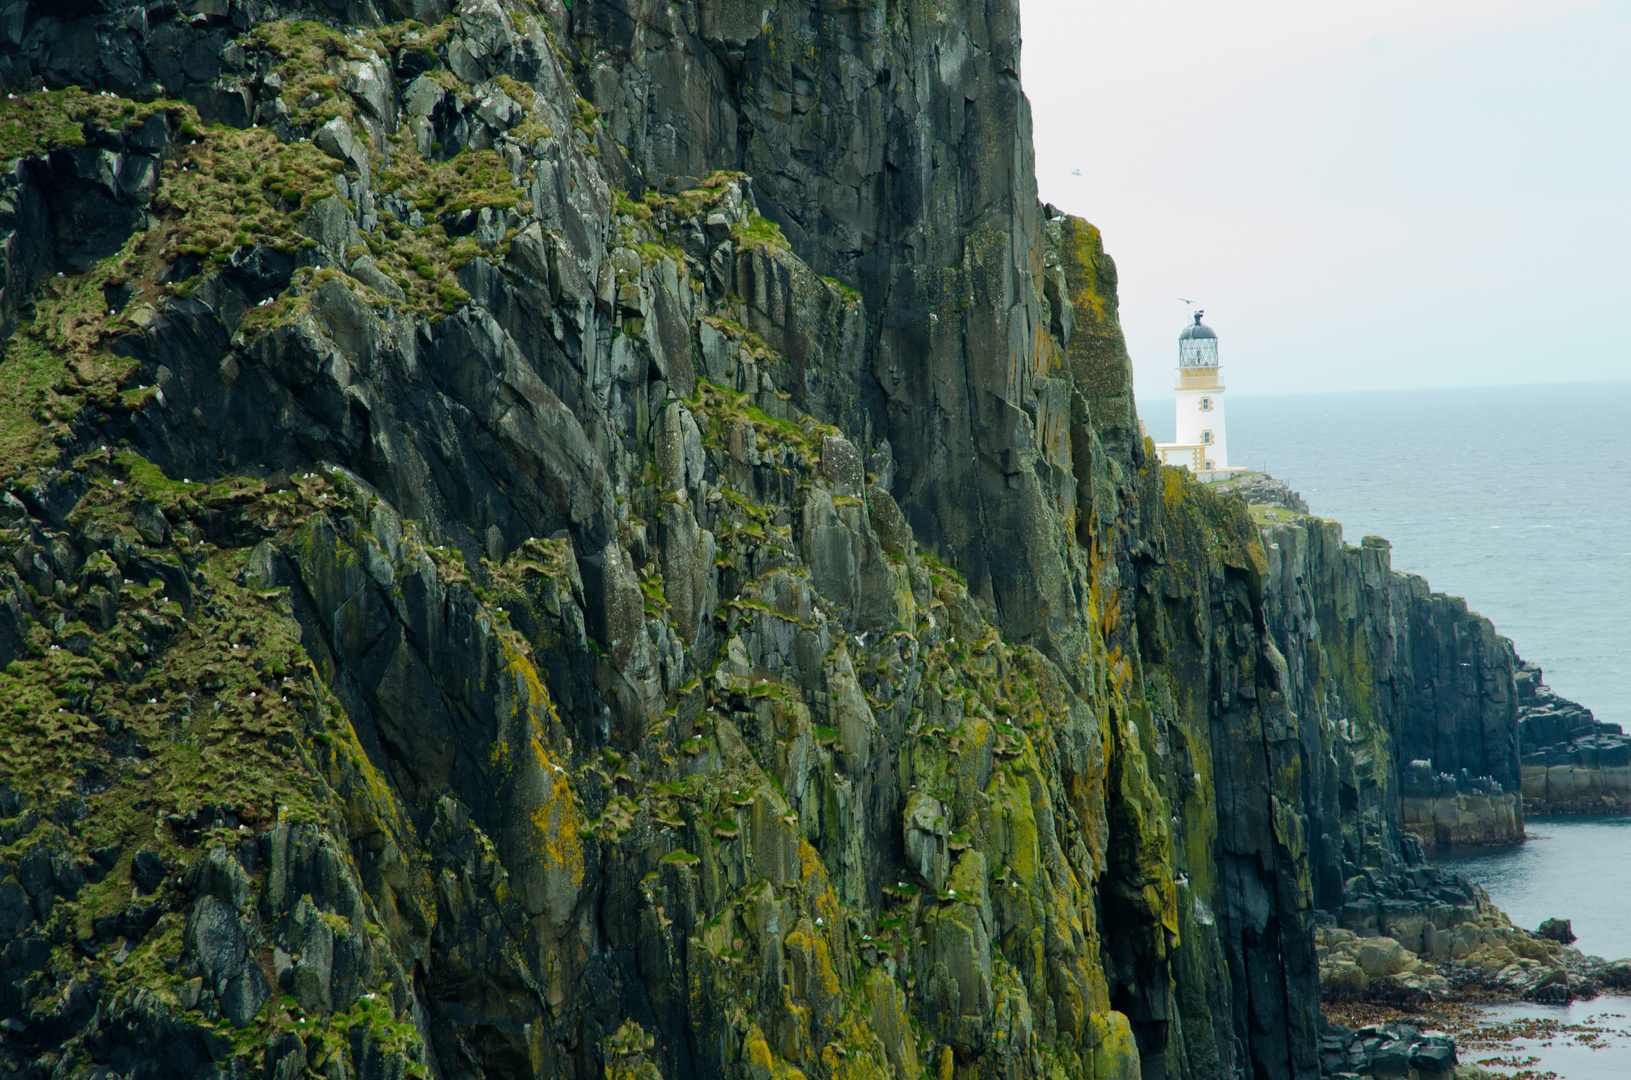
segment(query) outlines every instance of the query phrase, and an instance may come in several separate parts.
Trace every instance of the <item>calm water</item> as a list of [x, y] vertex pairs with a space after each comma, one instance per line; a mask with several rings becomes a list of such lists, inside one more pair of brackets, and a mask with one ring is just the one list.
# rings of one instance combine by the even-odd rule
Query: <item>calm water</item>
[[[1350, 543], [1372, 533], [1391, 540], [1395, 568], [1423, 575], [1436, 590], [1463, 597], [1516, 643], [1520, 655], [1544, 667], [1548, 684], [1593, 710], [1601, 720], [1631, 725], [1631, 381], [1607, 383], [1333, 394], [1229, 397], [1228, 432], [1233, 464], [1265, 469], [1298, 489], [1315, 513], [1341, 521]], [[1139, 405], [1151, 436], [1163, 442], [1174, 437], [1171, 400], [1145, 399]]]
[[1570, 918], [1577, 948], [1587, 953], [1612, 959], [1631, 958], [1631, 817], [1526, 819], [1527, 842], [1517, 848], [1488, 853], [1449, 856], [1436, 861], [1454, 867], [1488, 890], [1493, 900], [1517, 924], [1533, 931], [1546, 917]]

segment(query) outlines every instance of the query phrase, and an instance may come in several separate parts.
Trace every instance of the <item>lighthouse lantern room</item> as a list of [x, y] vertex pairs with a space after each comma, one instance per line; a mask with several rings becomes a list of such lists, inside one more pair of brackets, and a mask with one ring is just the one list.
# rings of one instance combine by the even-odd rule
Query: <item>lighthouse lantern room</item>
[[1195, 311], [1192, 324], [1186, 327], [1179, 336], [1179, 360], [1176, 393], [1176, 442], [1169, 444], [1157, 444], [1157, 450], [1164, 464], [1186, 467], [1200, 479], [1208, 481], [1245, 470], [1228, 466], [1223, 395], [1225, 387], [1220, 373], [1217, 334], [1202, 322], [1204, 311]]

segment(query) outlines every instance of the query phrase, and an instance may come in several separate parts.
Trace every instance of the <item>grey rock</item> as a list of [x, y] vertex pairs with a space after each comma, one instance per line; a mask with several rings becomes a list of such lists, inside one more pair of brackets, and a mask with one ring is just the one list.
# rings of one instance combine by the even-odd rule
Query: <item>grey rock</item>
[[349, 271], [351, 275], [387, 297], [400, 301], [405, 299], [405, 295], [399, 285], [384, 274], [370, 255], [361, 256], [351, 264]]
[[170, 531], [170, 524], [161, 510], [155, 505], [145, 502], [138, 502], [134, 509], [134, 522], [137, 531], [145, 542], [151, 545], [161, 545], [168, 542]]
[[1413, 1047], [1409, 1059], [1410, 1066], [1425, 1076], [1449, 1076], [1453, 1074], [1457, 1059], [1455, 1049], [1452, 1045], [1438, 1044], [1419, 1044]]
[[[389, 74], [384, 65], [366, 61], [352, 63], [345, 83], [346, 91], [377, 121], [387, 121], [393, 118]], [[351, 151], [338, 155], [349, 161], [356, 162]], [[366, 153], [361, 158], [366, 165]], [[359, 171], [364, 166], [358, 165]]]
[[708, 321], [698, 323], [698, 333], [705, 377], [714, 383], [728, 384], [731, 380], [738, 344]]
[[1537, 936], [1568, 945], [1577, 939], [1572, 932], [1570, 920], [1553, 918], [1542, 922], [1537, 931]]
[[864, 471], [860, 454], [849, 441], [840, 437], [827, 435], [822, 437], [820, 463], [821, 473], [832, 484], [834, 495], [849, 497], [859, 497], [865, 482]]
[[909, 524], [892, 497], [882, 485], [873, 485], [867, 492], [868, 515], [870, 523], [884, 549], [897, 557], [908, 558], [915, 552], [915, 543]]
[[943, 803], [922, 792], [915, 792], [908, 798], [904, 812], [904, 846], [909, 863], [928, 887], [937, 891], [943, 888], [949, 867], [949, 812]]
[[342, 262], [348, 245], [352, 242], [354, 228], [350, 212], [341, 196], [333, 195], [314, 204], [301, 223], [301, 231], [316, 241], [330, 261]]
[[507, 261], [548, 289], [552, 279], [550, 267], [552, 252], [552, 241], [544, 235], [541, 225], [534, 221], [519, 232], [512, 240]]
[[427, 118], [433, 115], [446, 98], [447, 93], [443, 87], [432, 78], [422, 75], [409, 84], [403, 96], [404, 107], [409, 116]]
[[0, 881], [0, 942], [9, 942], [28, 929], [34, 922], [34, 912], [28, 896], [14, 878], [8, 877]]
[[313, 133], [312, 142], [319, 149], [330, 156], [345, 163], [348, 167], [362, 173], [367, 173], [369, 158], [367, 146], [354, 135], [348, 122], [342, 117], [335, 117]]
[[302, 1009], [313, 1015], [325, 1015], [335, 1007], [330, 991], [333, 973], [335, 935], [316, 909], [303, 899], [294, 912], [295, 929], [291, 934], [291, 942], [298, 951], [298, 959], [292, 967], [292, 992]]
[[1410, 1044], [1403, 1040], [1395, 1040], [1379, 1045], [1370, 1055], [1371, 1074], [1379, 1080], [1405, 1080], [1409, 1076], [1411, 1049]]
[[[131, 339], [166, 395], [117, 433], [173, 476], [318, 472], [331, 498], [247, 554], [257, 620], [292, 617], [323, 691], [279, 750], [320, 772], [315, 816], [283, 815], [240, 848], [197, 856], [197, 873], [140, 909], [191, 899], [177, 996], [202, 1022], [123, 990], [50, 1021], [126, 1052], [123, 1032], [173, 1031], [165, 1075], [223, 1074], [233, 1053], [209, 1023], [254, 1015], [263, 954], [282, 987], [313, 1011], [391, 1012], [392, 1048], [355, 1034], [322, 1050], [326, 1069], [354, 1074], [722, 1075], [772, 1064], [824, 1076], [852, 1045], [837, 1025], [861, 1016], [897, 1074], [957, 1069], [1030, 1075], [1036, 1050], [1099, 1075], [1305, 1076], [1364, 1056], [1318, 1039], [1313, 920], [1353, 917], [1427, 946], [1474, 898], [1425, 870], [1398, 834], [1444, 811], [1516, 821], [1513, 654], [1483, 621], [1392, 570], [1380, 541], [1349, 547], [1317, 521], [1256, 534], [1238, 508], [1144, 460], [1110, 261], [1091, 226], [1036, 205], [1014, 3], [948, 6], [943, 19], [812, 7], [549, 1], [525, 12], [471, 0], [434, 58], [403, 37], [396, 70], [330, 57], [360, 116], [319, 143], [353, 170], [302, 224], [315, 241], [280, 266], [263, 249], [241, 248], [221, 272], [177, 264], [196, 283]], [[17, 16], [6, 68], [20, 85], [103, 79], [127, 48], [133, 75], [223, 115], [273, 86], [245, 22], [269, 13], [213, 5], [195, 24], [134, 10], [82, 22]], [[348, 250], [391, 213], [412, 229], [427, 223], [405, 192], [374, 192], [367, 165], [402, 100], [415, 145], [458, 167], [463, 150], [492, 147], [516, 179], [513, 208], [473, 203], [430, 220], [482, 250], [457, 272], [469, 300], [435, 320], [408, 313]], [[42, 275], [118, 251], [151, 192], [127, 163], [165, 151], [125, 133], [2, 176], [7, 326]], [[18, 656], [35, 610], [78, 584], [87, 624], [116, 625], [123, 570], [194, 573], [128, 544], [87, 563], [34, 540], [15, 545], [0, 590], [0, 656]], [[295, 263], [351, 267], [303, 290], [295, 315], [235, 344], [245, 306], [287, 289]], [[1551, 717], [1570, 732], [1568, 755], [1616, 755], [1526, 679], [1536, 734]], [[700, 188], [671, 230], [612, 193]], [[341, 25], [409, 16], [437, 24], [438, 4], [392, 0], [335, 14]], [[513, 77], [552, 137], [502, 138], [520, 103], [496, 87]], [[279, 1039], [258, 1064], [280, 1078], [306, 1068], [305, 1047]], [[705, 807], [666, 788], [673, 776], [719, 779]], [[232, 513], [211, 502], [173, 530], [231, 528]], [[897, 946], [855, 941], [886, 916], [902, 919]], [[757, 1004], [717, 1017], [720, 977]], [[421, 76], [445, 61], [472, 108]], [[554, 45], [588, 40], [595, 54], [571, 72]], [[42, 530], [72, 508], [41, 483]], [[423, 1037], [438, 1061], [389, 1056]], [[1391, 769], [1405, 741], [1426, 772]], [[1087, 1015], [1102, 980], [1116, 1011]], [[929, 895], [878, 899], [910, 878]], [[812, 449], [810, 421], [843, 433]], [[248, 549], [260, 532], [209, 541]]]
[[137, 852], [133, 858], [131, 866], [132, 881], [139, 894], [150, 894], [156, 892], [162, 885], [167, 873], [166, 866], [159, 852], [149, 849], [144, 849]]
[[222, 1011], [238, 1026], [243, 1026], [251, 1020], [270, 996], [271, 990], [258, 966], [249, 956], [249, 944], [236, 910], [213, 895], [205, 895], [196, 900], [189, 911], [184, 932], [184, 956], [195, 962], [207, 988], [220, 1000]]

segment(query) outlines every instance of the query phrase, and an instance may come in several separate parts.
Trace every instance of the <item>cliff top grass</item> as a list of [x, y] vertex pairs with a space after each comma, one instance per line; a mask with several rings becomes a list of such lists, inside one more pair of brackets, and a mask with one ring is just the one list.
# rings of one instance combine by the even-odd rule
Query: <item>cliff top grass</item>
[[[726, 185], [747, 179], [746, 174], [738, 171], [717, 170], [701, 181], [697, 187], [670, 194], [650, 190], [638, 201], [618, 193], [615, 197], [614, 212], [628, 215], [658, 230], [670, 240], [681, 222], [689, 219], [704, 218], [718, 208], [725, 195]], [[790, 246], [777, 225], [750, 208], [743, 220], [732, 223], [732, 237], [739, 246], [761, 244], [784, 250]]]
[[268, 129], [201, 126], [193, 142], [178, 147], [168, 163], [150, 208], [161, 218], [160, 256], [167, 263], [187, 254], [219, 266], [237, 249], [261, 243], [286, 254], [309, 242], [299, 234], [297, 215], [334, 192], [333, 179], [342, 165], [307, 142], [283, 143]]
[[70, 278], [47, 279], [37, 293], [32, 306], [32, 318], [23, 323], [6, 345], [0, 380], [0, 466], [10, 478], [53, 464], [59, 456], [58, 444], [70, 437], [74, 421], [86, 411], [120, 408], [128, 404], [121, 392], [137, 370], [135, 362], [115, 354], [110, 345], [120, 334], [116, 318], [108, 312], [105, 290], [120, 275], [112, 260], [105, 260], [87, 273]]
[[526, 118], [510, 129], [509, 134], [524, 144], [531, 144], [540, 139], [553, 138], [555, 133], [549, 125], [537, 117], [537, 100], [539, 95], [530, 85], [523, 83], [507, 74], [498, 74], [491, 80], [522, 108]]
[[38, 156], [58, 146], [82, 147], [87, 144], [87, 134], [97, 130], [114, 131], [138, 129], [152, 116], [160, 112], [175, 112], [183, 122], [190, 107], [181, 102], [164, 100], [141, 102], [121, 98], [106, 92], [92, 93], [76, 86], [61, 90], [12, 95], [0, 101], [0, 161], [9, 161], [17, 157]]
[[400, 132], [392, 139], [392, 163], [380, 172], [381, 186], [412, 204], [428, 218], [486, 207], [503, 210], [522, 204], [525, 195], [504, 158], [494, 150], [466, 150], [443, 161], [428, 160], [419, 154], [409, 133]]
[[764, 246], [772, 250], [790, 250], [790, 245], [776, 223], [762, 216], [756, 211], [749, 211], [743, 220], [733, 225], [732, 236], [738, 246], [746, 248]]
[[1307, 516], [1294, 511], [1278, 507], [1255, 504], [1249, 504], [1248, 508], [1252, 521], [1257, 525], [1272, 524], [1284, 524], [1291, 523], [1301, 520]]
[[[299, 235], [296, 215], [332, 189], [337, 164], [308, 143], [281, 144], [269, 130], [201, 126], [190, 106], [168, 103], [162, 106], [190, 137], [174, 147], [149, 207], [158, 225], [134, 233], [116, 253], [84, 273], [45, 280], [6, 347], [7, 379], [0, 381], [0, 463], [44, 465], [54, 457], [51, 441], [66, 434], [68, 421], [84, 412], [140, 404], [121, 396], [137, 366], [115, 353], [117, 339], [148, 326], [171, 296], [190, 289], [193, 283], [166, 281], [167, 271], [178, 260], [191, 257], [206, 269], [222, 266], [234, 251], [260, 243], [286, 253], [311, 242]], [[52, 117], [73, 116], [83, 127], [115, 118], [134, 125], [160, 109], [106, 96], [63, 92], [0, 102], [18, 123], [0, 122], [13, 151], [37, 157], [70, 133], [69, 127], [53, 126]], [[54, 95], [58, 108], [17, 113], [15, 105]]]

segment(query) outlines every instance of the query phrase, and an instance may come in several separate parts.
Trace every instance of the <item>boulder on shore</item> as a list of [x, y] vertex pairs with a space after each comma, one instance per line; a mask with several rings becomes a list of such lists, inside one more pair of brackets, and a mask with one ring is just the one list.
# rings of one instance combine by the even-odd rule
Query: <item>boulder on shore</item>
[[1566, 919], [1551, 918], [1542, 922], [1537, 931], [1538, 936], [1564, 944], [1570, 944], [1576, 940], [1576, 936], [1572, 932], [1571, 921]]

